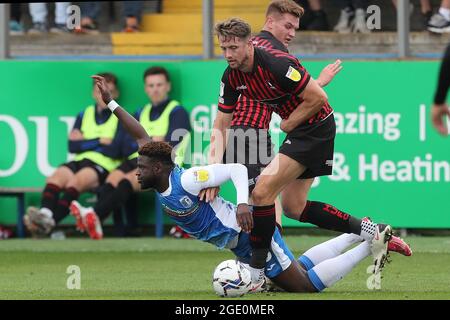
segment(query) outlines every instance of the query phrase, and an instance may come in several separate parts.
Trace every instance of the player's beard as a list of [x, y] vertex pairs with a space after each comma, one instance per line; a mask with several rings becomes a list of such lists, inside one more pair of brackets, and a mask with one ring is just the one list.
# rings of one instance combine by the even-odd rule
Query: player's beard
[[153, 178], [147, 178], [149, 179], [144, 179], [140, 181], [139, 180], [139, 184], [142, 191], [143, 190], [155, 189], [155, 179]]
[[248, 66], [249, 56], [250, 55], [246, 54], [241, 62], [237, 67], [236, 69], [237, 69], [244, 72], [248, 72]]

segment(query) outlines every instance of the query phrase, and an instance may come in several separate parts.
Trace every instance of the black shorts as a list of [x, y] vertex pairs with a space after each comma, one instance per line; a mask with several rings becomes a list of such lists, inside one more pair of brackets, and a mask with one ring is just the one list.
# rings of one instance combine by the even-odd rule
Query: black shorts
[[228, 142], [223, 159], [223, 163], [240, 163], [246, 166], [248, 170], [249, 186], [249, 190], [251, 193], [255, 186], [257, 178], [274, 157], [274, 153], [273, 146], [270, 135], [267, 130], [242, 126], [232, 126], [228, 138]]
[[76, 173], [82, 169], [88, 167], [93, 168], [96, 172], [98, 176], [100, 186], [102, 184], [103, 184], [107, 177], [109, 173], [110, 172], [101, 166], [88, 159], [84, 159], [82, 160], [69, 162], [62, 165], [67, 167], [74, 173]]
[[288, 134], [280, 147], [279, 152], [304, 165], [308, 169], [297, 179], [305, 179], [332, 174], [332, 170], [334, 149], [334, 141], [336, 133], [336, 127], [333, 113], [327, 118], [320, 122], [310, 125], [302, 126], [298, 127]]
[[114, 170], [119, 170], [126, 174], [136, 169], [137, 167], [137, 157], [135, 158], [126, 160], [119, 166]]

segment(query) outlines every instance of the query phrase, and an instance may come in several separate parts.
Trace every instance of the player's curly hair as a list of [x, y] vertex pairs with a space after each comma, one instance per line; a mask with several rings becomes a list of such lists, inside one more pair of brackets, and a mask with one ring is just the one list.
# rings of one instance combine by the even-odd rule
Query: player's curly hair
[[151, 158], [156, 159], [164, 164], [169, 165], [174, 165], [172, 158], [172, 152], [173, 148], [166, 142], [156, 142], [152, 141], [142, 146], [138, 151], [138, 155], [145, 156]]
[[282, 14], [287, 13], [291, 14], [299, 18], [301, 18], [304, 14], [304, 9], [294, 1], [292, 0], [275, 0], [270, 3], [267, 9], [266, 13], [266, 17], [274, 13]]
[[250, 37], [251, 33], [251, 28], [249, 24], [243, 20], [238, 18], [232, 18], [227, 20], [217, 23], [214, 28], [216, 35], [221, 36], [227, 38], [231, 38], [235, 37], [243, 39]]

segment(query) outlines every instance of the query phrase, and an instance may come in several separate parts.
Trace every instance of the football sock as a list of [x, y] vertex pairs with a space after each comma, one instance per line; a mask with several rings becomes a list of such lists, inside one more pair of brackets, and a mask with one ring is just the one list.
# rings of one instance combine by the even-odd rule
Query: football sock
[[356, 243], [360, 242], [364, 240], [363, 238], [357, 235], [351, 234], [343, 234], [339, 236], [317, 245], [307, 250], [304, 254], [299, 257], [298, 262], [307, 270], [309, 270], [323, 261], [336, 257], [342, 253], [346, 249], [352, 245]]
[[261, 206], [253, 206], [253, 215], [254, 225], [250, 235], [250, 243], [252, 250], [252, 255], [250, 263], [251, 267], [258, 269], [264, 268], [267, 256], [275, 229], [276, 220], [275, 209], [275, 205]]
[[50, 212], [54, 212], [55, 208], [56, 207], [61, 189], [60, 187], [54, 184], [49, 183], [45, 185], [42, 195], [41, 202], [41, 208], [47, 208]]
[[300, 217], [299, 221], [313, 224], [324, 229], [337, 231], [345, 233], [352, 233], [361, 236], [367, 241], [371, 241], [374, 237], [376, 224], [375, 224], [368, 219], [359, 219], [341, 211], [331, 205], [314, 201], [308, 201]]
[[66, 189], [61, 198], [58, 202], [56, 208], [54, 212], [54, 218], [56, 223], [58, 223], [63, 219], [69, 214], [69, 208], [70, 204], [73, 200], [77, 200], [79, 196], [79, 193], [75, 188], [71, 187], [67, 189]]
[[117, 188], [110, 187], [109, 189], [111, 190], [107, 196], [95, 206], [94, 210], [100, 219], [102, 221], [107, 218], [110, 213], [117, 209], [120, 209], [122, 205], [124, 205], [129, 198], [133, 192], [133, 188], [129, 180], [124, 179], [118, 184]]
[[116, 194], [115, 192], [117, 188], [115, 187], [110, 183], [107, 183], [101, 187], [98, 194], [98, 200], [95, 206], [94, 205], [94, 210], [97, 215], [101, 221], [102, 221], [107, 218], [107, 217], [112, 210], [110, 207], [110, 202], [115, 198]]
[[350, 272], [357, 264], [371, 254], [370, 244], [365, 241], [352, 249], [334, 258], [323, 261], [307, 272], [310, 280], [316, 289], [319, 291], [332, 286]]

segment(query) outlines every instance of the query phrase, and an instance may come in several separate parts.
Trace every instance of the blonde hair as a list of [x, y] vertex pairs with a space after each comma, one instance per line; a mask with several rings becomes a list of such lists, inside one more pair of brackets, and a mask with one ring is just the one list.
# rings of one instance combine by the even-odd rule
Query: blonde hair
[[243, 20], [238, 18], [233, 18], [220, 22], [216, 24], [214, 30], [215, 30], [215, 34], [222, 37], [229, 38], [235, 37], [243, 39], [250, 37], [251, 33], [251, 28], [249, 24]]
[[273, 14], [274, 13], [282, 14], [286, 13], [291, 14], [299, 18], [301, 18], [302, 17], [304, 13], [304, 9], [302, 7], [292, 0], [276, 0], [271, 2], [267, 9], [266, 13], [266, 17]]

